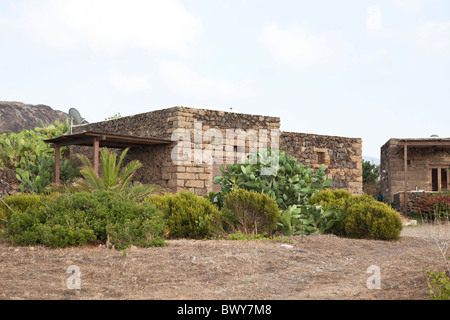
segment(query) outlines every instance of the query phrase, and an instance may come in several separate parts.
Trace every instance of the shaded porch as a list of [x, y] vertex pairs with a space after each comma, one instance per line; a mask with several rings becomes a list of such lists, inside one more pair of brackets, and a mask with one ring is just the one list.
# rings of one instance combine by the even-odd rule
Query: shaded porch
[[71, 134], [44, 140], [45, 143], [50, 143], [50, 146], [55, 149], [55, 183], [59, 185], [60, 179], [60, 147], [77, 145], [78, 146], [84, 146], [93, 147], [93, 166], [96, 173], [98, 174], [99, 164], [99, 151], [101, 147], [115, 148], [122, 149], [129, 148], [171, 144], [172, 140], [139, 137], [128, 135], [122, 135], [90, 131], [86, 132]]

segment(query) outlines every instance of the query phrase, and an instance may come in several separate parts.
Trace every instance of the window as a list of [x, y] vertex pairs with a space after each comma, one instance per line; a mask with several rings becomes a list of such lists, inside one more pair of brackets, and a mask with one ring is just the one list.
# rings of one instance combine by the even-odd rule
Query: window
[[325, 153], [323, 152], [317, 152], [316, 160], [318, 164], [325, 164]]
[[441, 191], [448, 190], [449, 188], [449, 175], [448, 168], [447, 166], [445, 167], [435, 167], [431, 168], [430, 177], [431, 191]]

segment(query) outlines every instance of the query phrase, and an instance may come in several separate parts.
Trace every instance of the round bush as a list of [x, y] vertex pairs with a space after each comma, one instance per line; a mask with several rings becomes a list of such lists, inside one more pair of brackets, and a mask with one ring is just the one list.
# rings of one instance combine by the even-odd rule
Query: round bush
[[29, 208], [24, 212], [17, 212], [11, 215], [10, 220], [5, 229], [5, 236], [15, 245], [42, 245], [54, 247], [63, 247], [73, 245], [82, 245], [93, 241], [105, 243], [109, 240], [117, 249], [126, 249], [129, 245], [150, 246], [164, 245], [163, 235], [165, 226], [162, 214], [155, 205], [147, 204], [139, 204], [118, 193], [107, 191], [101, 191], [93, 193], [83, 193], [67, 194], [50, 200], [41, 208]]
[[186, 191], [175, 194], [153, 195], [147, 198], [145, 202], [155, 204], [163, 213], [168, 225], [170, 238], [185, 238], [202, 239], [206, 237], [212, 236], [220, 232], [221, 226], [221, 214], [217, 206], [213, 205], [208, 199], [197, 195], [191, 192]]
[[355, 238], [360, 238], [384, 240], [398, 240], [402, 227], [400, 216], [394, 209], [383, 203], [376, 201], [370, 196], [366, 194], [355, 196], [348, 192], [343, 190], [330, 191], [322, 191], [318, 194], [310, 199], [311, 203], [321, 205], [326, 209], [332, 207], [339, 209], [343, 218], [344, 219], [336, 224], [328, 231], [339, 236], [343, 236]]
[[281, 213], [275, 200], [267, 194], [252, 192], [242, 189], [237, 189], [231, 192], [230, 192], [225, 195], [223, 210], [224, 215], [224, 219], [228, 228], [233, 232], [241, 232], [244, 234], [268, 234], [274, 232], [281, 217]]
[[310, 198], [310, 203], [314, 205], [321, 205], [325, 211], [326, 210], [332, 208], [338, 209], [341, 214], [342, 219], [334, 224], [327, 232], [333, 234], [340, 236], [345, 236], [345, 219], [349, 200], [354, 197], [351, 193], [345, 190], [340, 189], [338, 190], [327, 190], [321, 191], [315, 195]]

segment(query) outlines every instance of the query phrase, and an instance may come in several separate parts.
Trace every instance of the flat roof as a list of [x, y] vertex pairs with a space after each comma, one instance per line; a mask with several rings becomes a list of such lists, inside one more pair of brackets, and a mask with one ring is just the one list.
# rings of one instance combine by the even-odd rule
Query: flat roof
[[434, 147], [432, 146], [443, 147], [450, 146], [450, 138], [443, 138], [436, 137], [432, 138], [416, 138], [398, 139], [399, 143], [398, 144], [399, 146], [403, 146], [406, 144], [407, 146], [416, 147]]
[[74, 145], [87, 146], [93, 146], [94, 140], [98, 140], [100, 147], [122, 148], [133, 147], [139, 147], [152, 145], [171, 144], [171, 140], [158, 139], [154, 138], [147, 138], [128, 135], [123, 135], [98, 132], [88, 131], [86, 132], [64, 135], [55, 138], [42, 140], [46, 143], [50, 143], [54, 146], [58, 146], [58, 147]]

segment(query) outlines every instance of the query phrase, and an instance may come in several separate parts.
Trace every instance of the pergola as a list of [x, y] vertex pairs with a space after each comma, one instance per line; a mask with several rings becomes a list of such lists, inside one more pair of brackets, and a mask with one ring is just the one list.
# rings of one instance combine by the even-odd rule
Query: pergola
[[[420, 148], [439, 147], [450, 147], [450, 138], [418, 138], [416, 139], [400, 139], [398, 145], [398, 146], [403, 147], [404, 153], [404, 211], [405, 217], [407, 214], [407, 185], [408, 177], [407, 175], [408, 147]], [[440, 185], [440, 183], [437, 184]]]
[[92, 146], [94, 149], [93, 155], [94, 169], [98, 175], [99, 161], [99, 151], [100, 147], [120, 148], [124, 149], [127, 148], [148, 146], [152, 145], [171, 144], [172, 140], [167, 140], [151, 138], [146, 138], [127, 135], [122, 135], [106, 133], [94, 132], [90, 131], [86, 132], [64, 135], [55, 138], [43, 140], [48, 143], [55, 149], [55, 183], [59, 185], [60, 177], [60, 148], [66, 146], [78, 145], [79, 146]]

